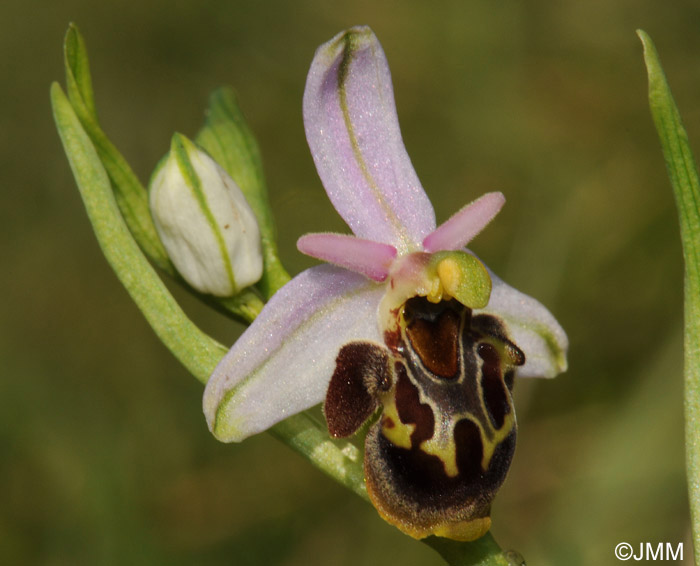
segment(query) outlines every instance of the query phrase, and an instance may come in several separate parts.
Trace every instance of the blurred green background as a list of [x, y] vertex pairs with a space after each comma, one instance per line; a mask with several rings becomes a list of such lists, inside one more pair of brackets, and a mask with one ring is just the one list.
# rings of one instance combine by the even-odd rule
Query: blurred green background
[[[325, 197], [304, 140], [300, 101], [314, 48], [348, 26], [369, 23], [382, 41], [390, 63], [405, 143], [440, 220], [485, 191], [502, 190], [509, 201], [497, 220], [474, 242], [473, 249], [508, 282], [546, 303], [571, 337], [570, 371], [554, 381], [521, 381], [515, 386], [521, 437], [511, 473], [495, 504], [493, 533], [504, 547], [518, 549], [532, 565], [614, 565], [613, 548], [617, 542], [685, 542], [686, 563], [690, 563], [682, 430], [682, 258], [672, 194], [647, 106], [645, 70], [635, 28], [645, 28], [656, 43], [695, 150], [700, 149], [700, 4], [690, 0], [589, 0], [585, 2], [448, 1], [272, 2], [201, 0], [120, 2], [4, 0], [0, 8], [1, 123], [0, 158], [2, 253], [0, 351], [0, 559], [3, 564], [259, 564], [274, 565], [441, 564], [438, 556], [381, 521], [374, 509], [325, 477], [286, 447], [264, 434], [237, 445], [219, 445], [208, 432], [201, 411], [201, 386], [169, 356], [118, 283], [98, 250], [52, 123], [48, 95], [50, 81], [63, 80], [62, 39], [69, 21], [76, 21], [87, 40], [101, 124], [144, 181], [167, 148], [173, 130], [195, 135], [210, 91], [221, 84], [233, 85], [262, 148], [283, 257], [292, 274], [314, 263], [296, 252], [295, 240], [306, 231], [348, 231]], [[175, 290], [192, 317], [220, 340], [232, 344], [241, 329]]]

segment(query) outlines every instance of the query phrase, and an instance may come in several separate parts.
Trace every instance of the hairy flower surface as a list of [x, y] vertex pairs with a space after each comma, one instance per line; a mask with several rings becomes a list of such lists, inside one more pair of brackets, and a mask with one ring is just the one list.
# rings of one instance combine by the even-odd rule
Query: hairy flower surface
[[[388, 64], [380, 44], [369, 28], [359, 27], [343, 32], [317, 50], [308, 76], [303, 105], [306, 135], [320, 178], [333, 205], [355, 235], [307, 234], [298, 241], [299, 250], [329, 263], [303, 271], [278, 292], [223, 359], [207, 383], [203, 407], [211, 432], [222, 441], [239, 441], [323, 400], [331, 435], [349, 436], [382, 405], [383, 416], [368, 436], [365, 469], [369, 494], [382, 516], [416, 538], [436, 534], [469, 541], [488, 530], [490, 501], [506, 474], [515, 440], [515, 422], [510, 395], [513, 377], [552, 377], [566, 369], [567, 335], [545, 307], [498, 279], [464, 246], [490, 222], [505, 202], [502, 193], [489, 193], [464, 207], [437, 228], [434, 212], [405, 151], [398, 124]], [[436, 474], [449, 493], [417, 492], [427, 476], [408, 481], [380, 462], [395, 456], [432, 476]]]

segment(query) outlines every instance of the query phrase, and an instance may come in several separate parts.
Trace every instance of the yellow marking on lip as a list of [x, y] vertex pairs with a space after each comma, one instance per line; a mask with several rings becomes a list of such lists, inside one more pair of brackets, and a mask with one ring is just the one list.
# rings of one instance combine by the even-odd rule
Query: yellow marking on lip
[[487, 439], [482, 428], [482, 436], [483, 454], [481, 464], [482, 469], [486, 471], [490, 464], [491, 459], [497, 446], [501, 444], [508, 436], [512, 432], [515, 422], [511, 411], [505, 418], [503, 426], [499, 429], [494, 431], [494, 435], [492, 439]]
[[[486, 426], [489, 430], [490, 438], [484, 429], [480, 426], [482, 437], [483, 452], [481, 466], [484, 471], [487, 470], [496, 447], [508, 437], [515, 427], [515, 419], [511, 394], [506, 387], [506, 393], [510, 401], [510, 410], [504, 419], [503, 425], [499, 429], [495, 429], [491, 420], [488, 416], [489, 412], [483, 395], [478, 395], [483, 413], [487, 416]], [[511, 362], [510, 364], [504, 360], [512, 360], [511, 352], [506, 348], [506, 344], [498, 340], [491, 339], [484, 341], [496, 348], [501, 364], [501, 375], [504, 376], [508, 371], [514, 367]], [[482, 371], [479, 387], [482, 388], [483, 373]]]
[[[445, 473], [448, 477], [452, 478], [456, 477], [459, 473], [456, 460], [456, 445], [453, 439], [446, 442], [441, 441], [435, 435], [430, 439], [425, 441], [420, 444], [420, 449], [427, 454], [435, 456], [443, 463]], [[453, 437], [454, 426], [451, 426]]]
[[[402, 422], [399, 417], [397, 408], [392, 394], [386, 396], [386, 402], [383, 402], [384, 407], [382, 421], [382, 433], [386, 439], [399, 448], [411, 449], [411, 437], [417, 426], [411, 423], [407, 424]], [[388, 418], [394, 425], [390, 427], [384, 426], [384, 418]]]

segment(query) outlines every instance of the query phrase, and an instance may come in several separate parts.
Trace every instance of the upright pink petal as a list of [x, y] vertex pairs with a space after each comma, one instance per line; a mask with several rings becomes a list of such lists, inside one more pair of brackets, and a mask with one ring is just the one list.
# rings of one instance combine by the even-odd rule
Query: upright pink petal
[[500, 210], [505, 202], [503, 194], [499, 192], [492, 192], [484, 195], [461, 209], [424, 239], [423, 244], [425, 251], [432, 252], [447, 250], [458, 250], [463, 248], [491, 221]]
[[307, 80], [303, 106], [306, 135], [319, 175], [333, 205], [358, 237], [394, 245], [400, 254], [420, 249], [421, 242], [435, 227], [434, 211], [416, 175], [402, 141], [394, 100], [389, 68], [383, 51], [374, 33], [367, 27], [356, 27], [341, 33], [317, 50]]
[[348, 235], [328, 233], [316, 233], [303, 236], [297, 241], [297, 247], [302, 253], [362, 274], [376, 281], [384, 281], [388, 275], [390, 265], [398, 253], [393, 246], [369, 240], [365, 240]]

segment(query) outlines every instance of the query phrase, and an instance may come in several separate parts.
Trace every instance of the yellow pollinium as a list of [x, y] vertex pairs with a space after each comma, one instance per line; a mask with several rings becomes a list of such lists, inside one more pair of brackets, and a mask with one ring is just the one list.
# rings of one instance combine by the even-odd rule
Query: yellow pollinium
[[432, 254], [430, 262], [430, 270], [435, 274], [426, 298], [430, 301], [436, 303], [445, 299], [454, 298], [468, 308], [484, 308], [488, 303], [491, 292], [491, 279], [484, 265], [474, 256], [468, 253], [460, 251], [445, 251]]
[[408, 254], [396, 260], [392, 266], [387, 285], [387, 290], [380, 303], [379, 310], [380, 325], [384, 331], [393, 332], [397, 330], [399, 319], [397, 315], [408, 300], [420, 296], [435, 304], [445, 300], [454, 299], [470, 309], [478, 309], [486, 307], [490, 298], [492, 284], [490, 276], [485, 266], [472, 254], [461, 251], [442, 251], [437, 253], [416, 252]]

